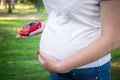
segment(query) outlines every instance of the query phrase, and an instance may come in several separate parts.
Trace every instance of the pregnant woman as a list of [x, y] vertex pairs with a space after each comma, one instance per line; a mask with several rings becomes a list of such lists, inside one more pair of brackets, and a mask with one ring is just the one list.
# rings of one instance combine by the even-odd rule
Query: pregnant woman
[[[110, 80], [110, 70], [111, 66], [110, 62], [111, 58], [109, 51], [110, 52], [120, 47], [120, 36], [119, 38], [120, 32], [120, 13], [119, 15], [120, 0], [69, 0], [43, 0], [46, 9], [48, 13], [48, 17], [47, 21], [42, 23], [42, 27], [39, 29], [29, 34], [29, 36], [32, 36], [37, 34], [43, 31], [40, 44], [40, 54], [38, 55], [39, 59], [39, 61], [43, 67], [44, 68], [48, 71], [50, 72], [50, 80]], [[24, 38], [24, 36], [17, 35], [17, 38]]]

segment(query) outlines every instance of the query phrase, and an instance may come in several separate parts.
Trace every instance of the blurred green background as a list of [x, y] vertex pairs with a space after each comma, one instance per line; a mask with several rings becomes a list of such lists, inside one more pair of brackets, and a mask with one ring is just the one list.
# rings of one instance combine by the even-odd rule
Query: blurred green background
[[[24, 25], [36, 19], [38, 19], [42, 21], [45, 21], [47, 18], [47, 14], [41, 0], [17, 0], [17, 3], [14, 4], [14, 8], [13, 9], [11, 4], [11, 12], [9, 12], [9, 3], [3, 3], [4, 0], [0, 0], [1, 4], [0, 2], [0, 80], [49, 80], [49, 73], [42, 68], [38, 61], [37, 55], [36, 52], [39, 48], [39, 45], [41, 34], [34, 37], [30, 37], [25, 39], [16, 39], [15, 37], [16, 35], [23, 26]], [[111, 69], [112, 80], [120, 80], [120, 51], [119, 49], [112, 52], [111, 51], [112, 57], [112, 71]]]

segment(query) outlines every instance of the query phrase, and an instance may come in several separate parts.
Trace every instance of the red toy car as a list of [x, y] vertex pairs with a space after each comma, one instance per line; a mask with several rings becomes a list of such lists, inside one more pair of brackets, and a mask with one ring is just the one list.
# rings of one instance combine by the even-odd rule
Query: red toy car
[[31, 23], [24, 26], [20, 31], [20, 35], [23, 36], [29, 36], [29, 32], [30, 33], [40, 28], [41, 26], [41, 22], [38, 20], [32, 22]]

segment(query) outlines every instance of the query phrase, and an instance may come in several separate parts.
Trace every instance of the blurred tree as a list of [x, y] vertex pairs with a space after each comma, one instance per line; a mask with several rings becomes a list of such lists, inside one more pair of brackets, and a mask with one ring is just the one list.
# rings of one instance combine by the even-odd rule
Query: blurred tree
[[1, 6], [4, 6], [5, 4], [5, 0], [1, 0]]
[[20, 3], [25, 3], [25, 4], [29, 3], [34, 4], [34, 5], [38, 12], [40, 9], [43, 5], [43, 4], [42, 0], [20, 0]]
[[30, 1], [26, 0], [19, 0], [19, 3], [22, 3], [26, 4]]
[[43, 8], [43, 4], [42, 0], [19, 0], [19, 3], [22, 3], [26, 4], [31, 3], [29, 4], [34, 4], [34, 5], [38, 12], [42, 6]]
[[1, 0], [1, 7], [2, 5], [4, 8], [4, 5], [6, 10], [7, 8], [6, 0]]
[[8, 5], [8, 13], [12, 13], [11, 1], [12, 0], [6, 0], [6, 2]]
[[12, 9], [15, 9], [15, 0], [11, 0], [11, 3]]
[[11, 3], [12, 9], [15, 9], [15, 5], [17, 2], [17, 0], [11, 0]]
[[8, 13], [12, 13], [12, 9], [15, 9], [15, 3], [17, 3], [17, 1], [19, 1], [19, 3], [23, 3], [26, 4], [31, 3], [29, 4], [34, 4], [34, 5], [38, 12], [39, 10], [40, 12], [41, 7], [43, 7], [43, 3], [42, 0], [6, 0], [1, 0], [1, 4], [5, 6], [6, 9], [8, 4]]
[[7, 8], [7, 3], [8, 5], [8, 13], [12, 13], [12, 9], [15, 9], [15, 3], [17, 3], [17, 0], [5, 0], [5, 8]]
[[24, 0], [24, 3], [27, 4], [27, 0]]
[[35, 8], [38, 10], [36, 11], [40, 11], [40, 9], [42, 5], [42, 0], [34, 0]]

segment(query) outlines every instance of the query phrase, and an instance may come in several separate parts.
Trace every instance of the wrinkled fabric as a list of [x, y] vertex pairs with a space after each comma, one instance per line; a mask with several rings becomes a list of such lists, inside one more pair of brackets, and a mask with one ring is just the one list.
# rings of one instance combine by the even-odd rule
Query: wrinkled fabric
[[[52, 56], [61, 61], [66, 59], [72, 56], [78, 52], [79, 51], [83, 49], [100, 36], [101, 36], [101, 28], [100, 9], [100, 4], [99, 0], [61, 0], [43, 0], [45, 7], [48, 13], [48, 19], [44, 30], [41, 39], [40, 46], [40, 50], [43, 52], [47, 53], [47, 54]], [[77, 68], [84, 68], [100, 66], [106, 63], [111, 60], [110, 54], [108, 54], [100, 59], [84, 66]]]

